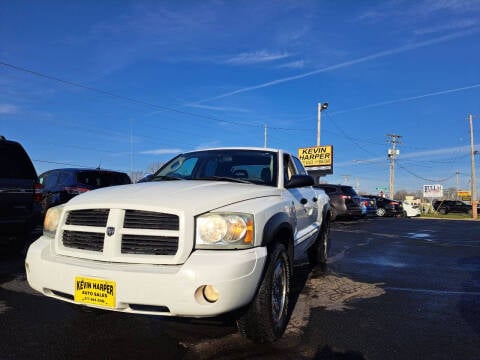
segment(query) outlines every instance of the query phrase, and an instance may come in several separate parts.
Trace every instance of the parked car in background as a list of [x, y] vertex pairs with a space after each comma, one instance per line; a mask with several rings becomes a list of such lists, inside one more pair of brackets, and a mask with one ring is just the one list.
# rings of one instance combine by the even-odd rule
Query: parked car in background
[[[467, 204], [462, 201], [456, 200], [435, 200], [432, 204], [434, 210], [439, 212], [440, 214], [455, 213], [461, 213], [472, 214], [472, 205]], [[477, 204], [477, 212], [480, 212], [480, 204]]]
[[[20, 250], [31, 241], [36, 232], [41, 233], [41, 211], [42, 189], [38, 179], [36, 171], [32, 163], [30, 158], [20, 143], [8, 140], [4, 137], [0, 135], [0, 244], [2, 249], [6, 248], [9, 250]], [[0, 249], [0, 253], [4, 252]]]
[[381, 217], [388, 216], [403, 216], [403, 207], [401, 202], [397, 201], [387, 198], [375, 195], [367, 195], [365, 196], [371, 199], [375, 199], [377, 208], [376, 212], [377, 216]]
[[44, 197], [43, 202], [43, 208], [45, 211], [50, 207], [62, 204], [68, 201], [76, 195], [92, 190], [105, 187], [120, 185], [131, 184], [130, 178], [127, 174], [122, 172], [99, 169], [66, 168], [62, 169], [56, 169], [45, 172], [39, 176], [40, 182], [43, 186]]
[[420, 216], [421, 214], [420, 210], [418, 206], [419, 205], [414, 205], [404, 202], [402, 202], [403, 211], [403, 215], [406, 217], [413, 217]]
[[324, 190], [330, 199], [331, 213], [331, 221], [335, 220], [337, 218], [358, 218], [362, 216], [362, 210], [360, 204], [360, 197], [352, 187], [347, 185], [331, 184], [317, 184], [313, 186], [315, 188]]
[[373, 198], [365, 197], [361, 196], [360, 198], [360, 202], [362, 209], [362, 215], [363, 217], [372, 216], [376, 216], [377, 207], [376, 204], [376, 200]]

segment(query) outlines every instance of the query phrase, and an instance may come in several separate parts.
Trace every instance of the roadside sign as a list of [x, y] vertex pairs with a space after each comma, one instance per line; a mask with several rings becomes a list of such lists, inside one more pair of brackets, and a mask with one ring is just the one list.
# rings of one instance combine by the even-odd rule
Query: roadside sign
[[423, 185], [423, 197], [428, 198], [444, 197], [443, 196], [443, 185], [439, 184], [434, 184], [436, 185]]
[[458, 197], [459, 198], [463, 201], [471, 201], [471, 191], [466, 191], [460, 190], [456, 192]]

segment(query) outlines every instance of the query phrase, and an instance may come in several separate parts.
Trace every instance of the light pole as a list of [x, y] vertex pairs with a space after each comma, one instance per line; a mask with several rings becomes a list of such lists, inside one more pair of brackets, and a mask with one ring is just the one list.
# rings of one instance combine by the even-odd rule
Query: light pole
[[473, 116], [469, 115], [470, 130], [471, 152], [471, 191], [472, 217], [476, 220], [478, 215], [477, 212], [477, 204], [476, 187], [475, 164], [475, 160], [474, 156], [476, 155], [476, 151], [474, 150], [474, 146], [473, 123]]
[[318, 109], [317, 128], [317, 146], [320, 146], [320, 138], [321, 120], [321, 113], [322, 111], [327, 109], [328, 107], [328, 103], [326, 102], [324, 103], [318, 103]]

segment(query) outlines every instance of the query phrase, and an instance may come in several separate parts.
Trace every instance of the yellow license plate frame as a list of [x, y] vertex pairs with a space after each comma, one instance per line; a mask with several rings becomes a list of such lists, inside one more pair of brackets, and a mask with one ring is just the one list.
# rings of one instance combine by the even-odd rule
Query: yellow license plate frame
[[116, 285], [115, 281], [96, 278], [92, 278], [80, 276], [76, 276], [74, 284], [74, 301], [79, 303], [111, 308], [115, 308], [116, 304]]

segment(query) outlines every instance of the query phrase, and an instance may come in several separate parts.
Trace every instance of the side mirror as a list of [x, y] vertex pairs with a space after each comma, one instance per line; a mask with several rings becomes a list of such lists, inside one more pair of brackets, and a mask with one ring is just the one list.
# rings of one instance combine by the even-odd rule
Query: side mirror
[[314, 185], [314, 179], [312, 176], [308, 175], [293, 175], [289, 181], [285, 184], [285, 188], [294, 188], [310, 186]]

